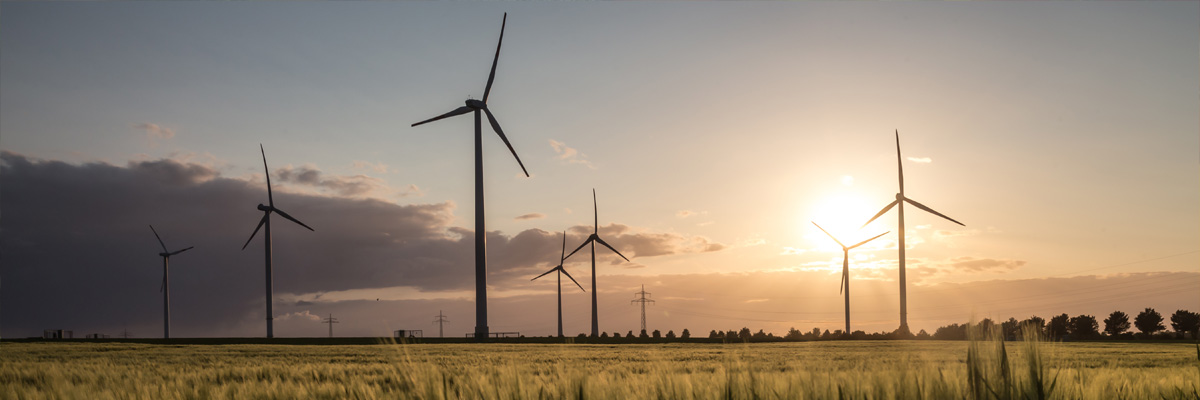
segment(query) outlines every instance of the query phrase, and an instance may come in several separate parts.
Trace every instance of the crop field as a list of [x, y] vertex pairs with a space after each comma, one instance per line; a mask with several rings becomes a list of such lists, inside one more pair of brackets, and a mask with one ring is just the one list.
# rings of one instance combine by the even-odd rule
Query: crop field
[[923, 341], [835, 341], [825, 342], [742, 344], [500, 344], [258, 345], [171, 345], [108, 343], [0, 343], [0, 399], [196, 399], [221, 398], [277, 399], [380, 399], [660, 398], [670, 399], [831, 398], [879, 399], [888, 398], [1200, 398], [1200, 350], [1196, 345], [1173, 343], [1078, 343]]

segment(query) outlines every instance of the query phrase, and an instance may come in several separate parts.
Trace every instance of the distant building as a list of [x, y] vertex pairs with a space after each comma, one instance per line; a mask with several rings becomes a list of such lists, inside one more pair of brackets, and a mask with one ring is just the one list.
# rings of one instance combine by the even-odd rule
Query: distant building
[[423, 337], [423, 330], [397, 330], [393, 332], [395, 338], [419, 338]]
[[55, 329], [46, 329], [43, 333], [43, 339], [69, 339], [73, 338], [73, 333], [71, 330]]

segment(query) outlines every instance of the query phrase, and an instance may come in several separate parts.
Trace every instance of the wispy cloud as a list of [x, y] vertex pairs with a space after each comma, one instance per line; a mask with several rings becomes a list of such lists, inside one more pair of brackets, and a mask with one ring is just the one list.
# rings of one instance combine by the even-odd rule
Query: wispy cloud
[[313, 314], [308, 310], [304, 310], [300, 312], [295, 312], [284, 314], [275, 318], [275, 320], [284, 321], [295, 318], [313, 321], [321, 321], [321, 317], [317, 315]]
[[962, 271], [979, 272], [1005, 272], [1010, 270], [1014, 270], [1026, 264], [1026, 261], [1021, 260], [1003, 259], [964, 257], [957, 257], [951, 259], [944, 265], [949, 268]]
[[352, 167], [357, 170], [370, 171], [378, 173], [389, 173], [389, 168], [386, 164], [380, 163], [373, 163], [366, 161], [359, 161], [357, 160], [352, 162]]
[[932, 159], [928, 157], [907, 157], [907, 160], [917, 163], [931, 163]]
[[548, 141], [557, 154], [557, 159], [569, 164], [580, 164], [592, 169], [596, 169], [595, 165], [588, 160], [586, 154], [580, 153], [574, 148], [568, 146], [564, 143], [551, 139]]
[[169, 139], [175, 136], [174, 130], [152, 123], [141, 123], [133, 125], [136, 128], [144, 131], [147, 133], [147, 137], [151, 139]]
[[513, 219], [517, 220], [528, 220], [545, 218], [546, 216], [545, 214], [539, 213], [528, 213], [530, 214], [525, 214], [518, 216]]
[[320, 193], [334, 194], [345, 197], [366, 197], [385, 198], [419, 196], [424, 194], [423, 190], [413, 184], [409, 184], [402, 189], [391, 188], [382, 179], [361, 174], [353, 175], [337, 175], [325, 174], [314, 166], [306, 165], [297, 167], [290, 165], [277, 169], [274, 173], [279, 183], [288, 183], [299, 186], [315, 189]]

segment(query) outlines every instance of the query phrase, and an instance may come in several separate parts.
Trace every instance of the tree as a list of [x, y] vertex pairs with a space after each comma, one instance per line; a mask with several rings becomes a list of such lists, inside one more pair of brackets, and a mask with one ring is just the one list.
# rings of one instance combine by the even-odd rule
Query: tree
[[652, 333], [652, 337], [655, 338], [661, 338], [662, 336], [660, 331], [656, 329]]
[[785, 340], [793, 341], [797, 341], [802, 339], [803, 335], [801, 332], [792, 327], [784, 337]]
[[691, 337], [689, 330], [685, 328], [681, 333], [680, 336], [681, 339], [687, 339]]
[[1031, 316], [1031, 317], [1022, 321], [1021, 323], [1022, 337], [1031, 330], [1033, 334], [1041, 335], [1046, 333], [1045, 325], [1045, 321], [1043, 318], [1036, 316]]
[[721, 338], [722, 336], [718, 331], [714, 330], [713, 329], [710, 333], [709, 337], [710, 339], [714, 339]]
[[1110, 316], [1104, 320], [1105, 327], [1104, 328], [1104, 332], [1110, 336], [1116, 337], [1129, 330], [1131, 325], [1127, 314], [1121, 311], [1115, 311], [1110, 314]]
[[676, 338], [676, 334], [672, 331], [674, 330], [669, 330], [665, 336], [666, 336], [666, 338], [672, 339]]
[[1170, 318], [1172, 328], [1176, 333], [1178, 338], [1183, 338], [1185, 333], [1192, 333], [1194, 339], [1200, 326], [1200, 314], [1187, 311], [1188, 310], [1177, 310]]
[[607, 338], [608, 336], [607, 332], [601, 332], [600, 337], [603, 338]]
[[1067, 334], [1070, 321], [1070, 317], [1066, 313], [1053, 317], [1046, 326], [1046, 334], [1052, 339], [1056, 340], [1060, 339]]
[[743, 327], [739, 332], [738, 331], [737, 338], [743, 341], [747, 341], [752, 337], [751, 332], [747, 327]]
[[1166, 328], [1162, 325], [1163, 317], [1159, 313], [1152, 308], [1147, 308], [1136, 316], [1134, 322], [1135, 327], [1145, 335], [1152, 335], [1155, 333]]
[[619, 332], [614, 332], [612, 336], [612, 337], [616, 338], [620, 338], [621, 336]]
[[1019, 329], [1020, 322], [1014, 318], [1010, 317], [1009, 319], [1001, 324], [1001, 333], [1004, 340], [1015, 340], [1019, 335]]
[[626, 335], [625, 337], [628, 338], [632, 338], [636, 337], [631, 329]]
[[1069, 328], [1069, 332], [1074, 338], [1081, 339], [1093, 338], [1098, 336], [1098, 324], [1095, 317], [1090, 315], [1080, 315], [1070, 319]]
[[930, 339], [931, 337], [929, 333], [928, 333], [923, 329], [922, 328], [916, 336], [917, 339]]
[[646, 330], [642, 329], [644, 330], [640, 330], [639, 338], [649, 338], [649, 336]]

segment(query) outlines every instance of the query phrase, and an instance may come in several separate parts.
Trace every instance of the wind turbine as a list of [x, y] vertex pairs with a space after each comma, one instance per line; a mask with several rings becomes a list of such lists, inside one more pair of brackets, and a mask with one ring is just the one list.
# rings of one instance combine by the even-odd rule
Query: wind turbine
[[816, 223], [811, 222], [828, 236], [836, 242], [842, 247], [844, 255], [842, 275], [839, 293], [843, 293], [845, 298], [845, 331], [848, 336], [850, 332], [850, 305], [849, 274], [848, 251], [867, 243], [890, 232], [886, 232], [848, 247], [843, 244], [835, 237]]
[[904, 201], [920, 209], [944, 218], [961, 226], [965, 225], [918, 202], [909, 198], [904, 195], [904, 184], [898, 130], [895, 133], [896, 140], [897, 160], [899, 179], [899, 191], [895, 196], [895, 200], [889, 204], [863, 225], [863, 228], [878, 218], [895, 206], [899, 205], [898, 210], [898, 231], [900, 300], [900, 318], [901, 322], [900, 330], [908, 332], [906, 298], [905, 240], [904, 217]]
[[478, 100], [469, 98], [463, 106], [436, 117], [412, 124], [413, 127], [446, 118], [474, 112], [475, 194], [475, 234], [476, 316], [475, 339], [482, 342], [488, 337], [486, 283], [486, 251], [484, 206], [481, 112], [486, 115], [493, 129], [508, 148], [527, 177], [528, 173], [487, 105], [494, 78], [501, 47], [506, 18], [505, 12], [498, 45], [482, 99]]
[[265, 151], [260, 143], [260, 150], [262, 154], [267, 184], [269, 205], [258, 204], [257, 209], [265, 213], [250, 237], [242, 248], [244, 250], [260, 229], [265, 226], [264, 235], [266, 290], [266, 316], [267, 338], [273, 338], [273, 299], [272, 294], [273, 290], [272, 271], [273, 267], [272, 258], [272, 243], [270, 215], [275, 213], [312, 231], [316, 231], [273, 205], [273, 198], [265, 155]]
[[564, 337], [563, 332], [562, 313], [561, 290], [561, 278], [562, 274], [566, 274], [580, 289], [586, 292], [582, 286], [562, 267], [565, 260], [565, 257], [566, 232], [564, 230], [562, 252], [560, 255], [560, 263], [555, 267], [532, 279], [531, 281], [535, 280], [552, 272], [558, 271], [560, 273], [557, 275], [558, 283], [557, 287], [558, 291], [558, 337]]
[[170, 318], [169, 295], [169, 257], [194, 248], [194, 246], [182, 249], [174, 252], [170, 252], [165, 245], [161, 238], [151, 224], [150, 227], [161, 245], [163, 252], [158, 254], [163, 258], [163, 280], [160, 290], [164, 295], [164, 339], [170, 339]]
[[594, 233], [589, 236], [587, 240], [571, 253], [564, 257], [564, 260], [574, 254], [588, 244], [592, 244], [591, 249], [592, 299], [591, 332], [591, 337], [598, 337], [599, 333], [598, 326], [597, 297], [596, 283], [597, 279], [595, 265], [595, 244], [597, 242], [606, 247], [627, 261], [630, 260], [598, 236], [598, 214], [595, 189], [593, 189], [594, 211]]

